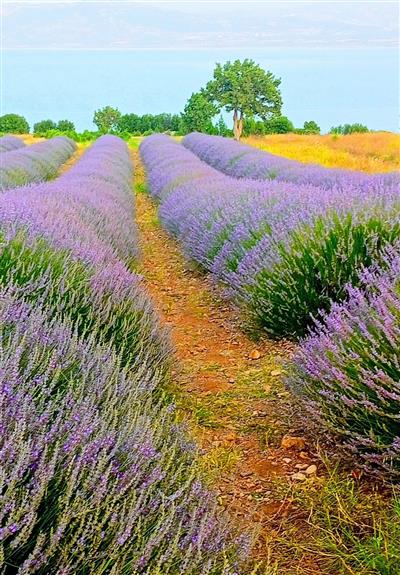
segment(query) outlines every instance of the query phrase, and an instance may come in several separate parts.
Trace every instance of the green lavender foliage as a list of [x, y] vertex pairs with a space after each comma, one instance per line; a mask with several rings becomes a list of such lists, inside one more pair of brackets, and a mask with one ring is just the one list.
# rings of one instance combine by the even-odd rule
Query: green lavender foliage
[[99, 292], [93, 282], [95, 270], [72, 258], [66, 250], [54, 250], [41, 238], [28, 242], [23, 232], [19, 232], [16, 236], [7, 242], [3, 239], [3, 248], [0, 254], [0, 285], [6, 286], [12, 284], [19, 287], [20, 296], [28, 302], [46, 307], [50, 312], [73, 322], [78, 334], [83, 336], [94, 333], [97, 341], [110, 344], [118, 351], [121, 364], [128, 368], [141, 361], [143, 352], [158, 371], [167, 369], [170, 344], [165, 332], [158, 324], [155, 314], [139, 283], [134, 281], [120, 294], [107, 289]]
[[359, 285], [359, 272], [365, 266], [381, 261], [385, 246], [395, 243], [400, 237], [400, 225], [394, 211], [392, 216], [387, 218], [383, 212], [363, 219], [356, 218], [350, 213], [344, 216], [319, 217], [310, 225], [300, 227], [291, 233], [290, 242], [277, 244], [278, 262], [269, 268], [262, 269], [249, 289], [252, 314], [263, 327], [274, 337], [289, 336], [298, 338], [305, 335], [315, 319], [330, 308], [332, 301], [342, 301], [346, 295], [346, 284]]

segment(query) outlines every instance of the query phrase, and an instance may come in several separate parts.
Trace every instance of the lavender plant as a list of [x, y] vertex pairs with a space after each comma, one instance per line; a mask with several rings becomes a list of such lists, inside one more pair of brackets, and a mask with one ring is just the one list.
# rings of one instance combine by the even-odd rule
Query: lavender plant
[[184, 138], [183, 144], [210, 165], [228, 175], [239, 178], [250, 178], [260, 180], [273, 180], [291, 182], [299, 184], [309, 184], [329, 189], [346, 191], [348, 187], [356, 187], [360, 190], [382, 189], [387, 186], [400, 185], [400, 178], [398, 172], [370, 175], [360, 172], [335, 168], [327, 168], [314, 164], [307, 164], [289, 159], [263, 151], [227, 138], [197, 133], [192, 133]]
[[0, 285], [6, 286], [11, 284], [19, 288], [18, 296], [25, 301], [47, 310], [63, 319], [73, 322], [77, 333], [85, 337], [95, 338], [99, 342], [106, 342], [118, 351], [120, 363], [127, 368], [132, 369], [145, 360], [154, 371], [162, 373], [167, 370], [171, 346], [165, 330], [160, 327], [157, 316], [139, 278], [133, 274], [121, 263], [98, 270], [72, 258], [68, 251], [52, 249], [43, 239], [28, 242], [25, 236], [21, 233], [4, 243], [0, 256]]
[[348, 298], [345, 303], [333, 305], [331, 312], [316, 324], [310, 337], [303, 341], [289, 369], [287, 385], [302, 401], [316, 423], [341, 438], [344, 446], [370, 473], [383, 474], [398, 481], [400, 477], [400, 258], [399, 247], [387, 253], [383, 259], [384, 267], [373, 266], [363, 271], [360, 277], [361, 287], [347, 286]]
[[149, 393], [160, 382], [147, 370], [146, 361], [128, 374], [120, 368], [118, 357], [111, 348], [95, 344], [94, 339], [78, 337], [74, 327], [34, 308], [18, 297], [19, 290], [11, 285], [0, 289], [0, 346], [1, 360], [0, 389], [1, 430], [0, 439], [1, 483], [0, 520], [0, 568], [3, 573], [34, 574], [127, 574], [168, 575], [233, 574], [232, 562], [237, 564], [239, 547], [244, 540], [228, 543], [230, 528], [225, 517], [215, 509], [214, 497], [196, 478], [196, 457], [193, 447], [185, 438], [183, 431], [175, 422], [170, 409], [155, 404]]
[[277, 181], [267, 183], [225, 176], [200, 160], [188, 150], [165, 136], [152, 136], [143, 142], [141, 151], [147, 169], [150, 192], [160, 201], [160, 219], [167, 229], [179, 238], [188, 257], [198, 262], [218, 280], [222, 280], [228, 287], [228, 293], [245, 307], [261, 326], [274, 336], [298, 337], [304, 335], [322, 310], [328, 310], [332, 300], [340, 301], [345, 295], [344, 285], [349, 282], [357, 283], [359, 269], [378, 260], [384, 247], [395, 242], [400, 236], [400, 196], [397, 184], [362, 189], [349, 185], [345, 191]]
[[29, 300], [43, 302], [54, 311], [74, 321], [79, 334], [95, 332], [99, 340], [110, 342], [119, 352], [121, 361], [127, 366], [141, 360], [143, 353], [153, 360], [155, 369], [164, 369], [170, 346], [152, 308], [138, 276], [126, 266], [137, 256], [137, 232], [133, 217], [133, 206], [131, 190], [132, 165], [126, 144], [117, 137], [107, 136], [98, 140], [73, 168], [53, 182], [7, 191], [0, 198], [0, 229], [3, 235], [3, 248], [0, 258], [1, 262], [0, 281], [4, 286], [11, 282], [19, 286]]
[[19, 148], [2, 155], [0, 166], [0, 190], [2, 191], [6, 189], [24, 185], [33, 182], [38, 182], [49, 179], [55, 176], [59, 168], [72, 154], [76, 148], [75, 142], [68, 138], [61, 136], [52, 139]]
[[25, 145], [22, 139], [11, 135], [9, 135], [0, 138], [0, 153], [2, 152], [6, 152], [18, 149], [24, 147]]
[[246, 536], [234, 541], [227, 519], [216, 507], [215, 497], [198, 481], [195, 449], [160, 392], [170, 345], [138, 277], [128, 267], [137, 255], [137, 236], [133, 216], [131, 188], [132, 166], [127, 146], [119, 139], [108, 135], [98, 140], [76, 165], [56, 181], [5, 192], [0, 198], [0, 224], [2, 249], [0, 256], [0, 349], [2, 369], [0, 376], [0, 480], [2, 497], [0, 503], [0, 570], [5, 573], [65, 574], [204, 575], [234, 575], [247, 552]]

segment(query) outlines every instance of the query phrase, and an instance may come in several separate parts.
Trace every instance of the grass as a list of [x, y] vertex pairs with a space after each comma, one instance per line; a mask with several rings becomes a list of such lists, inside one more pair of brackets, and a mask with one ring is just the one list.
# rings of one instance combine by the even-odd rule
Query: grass
[[[326, 462], [325, 476], [306, 483], [294, 484], [291, 490], [282, 495], [290, 502], [298, 517], [298, 525], [289, 517], [272, 519], [273, 527], [278, 535], [272, 543], [273, 555], [281, 557], [279, 573], [310, 575], [315, 573], [315, 567], [300, 563], [303, 557], [314, 557], [321, 573], [328, 575], [397, 575], [400, 559], [400, 501], [399, 494], [393, 493], [393, 497], [382, 488], [367, 483], [363, 484]], [[300, 567], [293, 571], [285, 571], [285, 556], [289, 563], [297, 563]]]
[[244, 142], [272, 153], [303, 162], [320, 164], [327, 167], [333, 167], [364, 171], [368, 173], [385, 172], [400, 169], [400, 135], [388, 132], [375, 132], [377, 133], [353, 134], [344, 136], [330, 135], [312, 135], [280, 134], [261, 137], [253, 136], [243, 139]]
[[233, 471], [240, 460], [240, 451], [236, 446], [229, 447], [219, 446], [206, 452], [200, 459], [200, 469], [211, 484], [217, 481], [221, 475], [226, 475]]

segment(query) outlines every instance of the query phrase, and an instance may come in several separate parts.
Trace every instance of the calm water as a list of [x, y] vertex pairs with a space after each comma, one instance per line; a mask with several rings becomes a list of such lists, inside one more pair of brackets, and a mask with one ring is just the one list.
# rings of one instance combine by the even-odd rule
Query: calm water
[[32, 123], [45, 118], [58, 119], [67, 118], [74, 121], [78, 129], [92, 129], [93, 110], [106, 105], [117, 106], [122, 112], [151, 113], [181, 111], [188, 97], [210, 79], [215, 62], [238, 58], [250, 57], [282, 78], [283, 112], [299, 127], [306, 120], [315, 119], [324, 131], [339, 123], [362, 122], [374, 129], [398, 130], [398, 88], [397, 53], [395, 49], [385, 48], [370, 50], [362, 49], [342, 50], [322, 49], [314, 50], [289, 48], [258, 51], [209, 50], [184, 52], [169, 51], [93, 52], [63, 51], [8, 51], [3, 53], [3, 103], [1, 113], [16, 112], [24, 115]]

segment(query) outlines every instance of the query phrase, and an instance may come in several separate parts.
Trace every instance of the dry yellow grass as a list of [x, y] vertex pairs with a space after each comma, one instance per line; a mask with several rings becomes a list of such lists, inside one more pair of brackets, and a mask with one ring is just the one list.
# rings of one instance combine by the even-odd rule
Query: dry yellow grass
[[41, 137], [35, 136], [32, 134], [20, 134], [22, 135], [18, 135], [24, 142], [26, 145], [30, 145], [45, 140], [45, 138]]
[[272, 153], [296, 160], [309, 163], [317, 163], [327, 167], [336, 167], [362, 171], [370, 173], [386, 172], [400, 169], [400, 135], [388, 132], [375, 132], [377, 133], [353, 134], [344, 136], [326, 135], [314, 135], [280, 134], [261, 137], [254, 137], [244, 138], [244, 142]]

